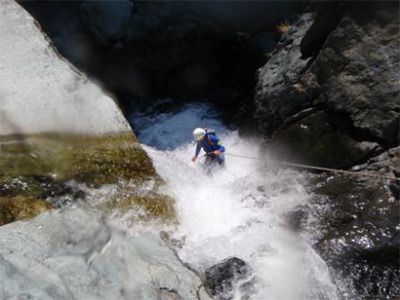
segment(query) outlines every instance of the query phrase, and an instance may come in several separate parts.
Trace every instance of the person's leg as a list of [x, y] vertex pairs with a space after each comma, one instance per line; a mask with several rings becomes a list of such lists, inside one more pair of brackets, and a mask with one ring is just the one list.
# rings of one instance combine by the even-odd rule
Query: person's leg
[[215, 157], [210, 155], [207, 155], [204, 162], [203, 167], [204, 172], [210, 175], [212, 171], [214, 163], [215, 163]]
[[220, 166], [224, 166], [225, 164], [225, 155], [223, 154], [219, 154], [221, 155], [216, 156], [217, 161]]

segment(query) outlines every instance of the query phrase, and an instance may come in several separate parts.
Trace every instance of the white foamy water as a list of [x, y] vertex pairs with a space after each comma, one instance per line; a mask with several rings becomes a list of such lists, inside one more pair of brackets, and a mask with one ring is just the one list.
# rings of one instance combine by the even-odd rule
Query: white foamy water
[[[337, 299], [335, 287], [331, 280], [326, 265], [308, 244], [306, 238], [292, 231], [287, 224], [287, 215], [297, 206], [306, 202], [309, 196], [304, 190], [300, 182], [302, 178], [301, 174], [288, 170], [279, 170], [269, 164], [268, 155], [259, 148], [256, 143], [239, 137], [237, 133], [226, 130], [221, 136], [228, 153], [245, 155], [256, 159], [252, 160], [227, 155], [226, 167], [215, 171], [211, 176], [204, 173], [201, 167], [201, 158], [195, 164], [190, 161], [194, 151], [194, 144], [188, 141], [175, 150], [159, 151], [149, 146], [145, 146], [158, 172], [167, 183], [167, 192], [175, 199], [179, 222], [175, 237], [184, 241], [184, 247], [178, 251], [180, 258], [201, 271], [230, 256], [236, 256], [248, 262], [254, 272], [255, 284], [255, 292], [251, 295], [251, 299]], [[201, 120], [200, 114], [204, 112], [204, 106], [197, 110], [192, 105], [189, 110], [184, 109], [174, 116], [174, 122], [152, 119], [157, 123], [155, 130], [162, 128], [167, 132], [171, 129], [192, 131], [193, 123], [189, 129], [185, 120]], [[169, 135], [157, 135], [161, 139], [165, 138], [172, 139]], [[195, 126], [209, 126], [205, 121]], [[145, 132], [150, 133], [152, 128], [149, 124]], [[239, 300], [241, 295], [238, 290], [235, 297]]]

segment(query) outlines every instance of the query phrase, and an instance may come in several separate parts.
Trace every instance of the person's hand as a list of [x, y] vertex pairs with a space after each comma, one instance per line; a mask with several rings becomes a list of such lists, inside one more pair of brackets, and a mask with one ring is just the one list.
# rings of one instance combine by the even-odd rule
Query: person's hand
[[212, 153], [216, 155], [220, 155], [222, 152], [218, 150], [216, 150]]
[[198, 157], [194, 156], [192, 158], [192, 162], [195, 162], [197, 158]]

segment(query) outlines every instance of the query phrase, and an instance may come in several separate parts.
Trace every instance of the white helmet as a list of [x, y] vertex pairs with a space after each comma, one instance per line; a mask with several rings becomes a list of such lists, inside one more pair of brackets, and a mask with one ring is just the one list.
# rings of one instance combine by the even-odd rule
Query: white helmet
[[205, 136], [206, 132], [203, 128], [197, 128], [193, 131], [193, 135], [196, 141], [199, 141]]

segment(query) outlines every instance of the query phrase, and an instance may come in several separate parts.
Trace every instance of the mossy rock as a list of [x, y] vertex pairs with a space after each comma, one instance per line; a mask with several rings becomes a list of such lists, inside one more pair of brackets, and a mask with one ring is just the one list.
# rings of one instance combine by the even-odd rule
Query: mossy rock
[[105, 145], [96, 145], [88, 147], [77, 147], [71, 150], [71, 163], [72, 168], [66, 172], [65, 177], [87, 183], [98, 185], [117, 182], [120, 179], [130, 179], [143, 181], [152, 177], [156, 176], [155, 170], [150, 159], [144, 151], [137, 145], [118, 145], [118, 147]]
[[0, 225], [5, 225], [5, 224], [20, 220], [32, 218], [52, 208], [52, 205], [44, 200], [21, 196], [15, 197], [0, 197]]
[[132, 209], [143, 209], [144, 214], [141, 219], [144, 220], [156, 218], [161, 219], [165, 221], [171, 221], [175, 219], [176, 215], [174, 207], [174, 202], [172, 198], [166, 195], [159, 193], [152, 193], [147, 195], [118, 195], [106, 203], [106, 209], [110, 211], [114, 211], [116, 210], [121, 213], [126, 213]]
[[138, 143], [134, 136], [130, 134], [103, 136], [89, 136], [45, 134], [26, 136], [18, 140], [4, 141], [0, 145], [0, 179], [22, 176], [43, 176], [52, 177], [59, 181], [74, 180], [97, 186], [107, 183], [115, 183], [122, 179], [145, 180], [153, 177], [160, 179], [157, 175], [150, 159]]
[[[113, 206], [122, 212], [131, 209], [143, 209], [145, 216], [168, 220], [175, 217], [172, 198], [157, 192], [158, 189], [163, 182], [156, 172], [150, 159], [132, 134], [101, 136], [92, 136], [57, 134], [42, 134], [6, 138], [0, 136], [0, 196], [9, 199], [30, 199], [45, 200], [50, 198], [75, 193], [65, 184], [71, 179], [95, 188], [99, 187], [104, 184], [116, 184], [120, 187], [108, 203], [106, 209], [110, 210]], [[152, 181], [155, 185], [153, 189], [146, 195], [136, 193], [135, 188]], [[8, 216], [16, 215], [17, 206], [15, 206], [13, 214], [7, 212]], [[126, 182], [134, 185], [133, 191], [132, 185], [123, 187]], [[25, 202], [26, 206], [30, 203], [35, 207], [35, 202]], [[13, 217], [6, 218], [12, 221]]]
[[46, 199], [50, 197], [54, 197], [76, 193], [72, 189], [61, 182], [59, 182], [48, 176], [38, 176], [34, 175], [30, 176], [25, 175], [23, 176], [0, 178], [0, 196], [13, 197], [20, 195], [21, 196], [31, 197], [41, 199]]

